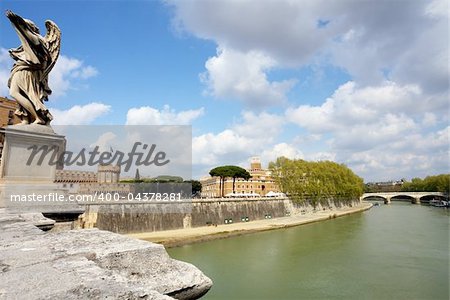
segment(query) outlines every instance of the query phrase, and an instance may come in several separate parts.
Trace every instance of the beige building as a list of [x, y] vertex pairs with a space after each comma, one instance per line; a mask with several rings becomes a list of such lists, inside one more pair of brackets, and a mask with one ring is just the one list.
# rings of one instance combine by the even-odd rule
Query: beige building
[[21, 122], [19, 118], [15, 115], [15, 112], [18, 107], [18, 105], [16, 101], [7, 98], [1, 97], [0, 98], [0, 127], [4, 127], [4, 126], [16, 124]]
[[121, 171], [120, 166], [114, 165], [98, 165], [97, 179], [99, 183], [118, 183], [120, 179], [120, 173]]
[[[235, 181], [235, 190], [233, 194], [233, 178], [226, 178], [224, 184], [224, 196], [230, 196], [248, 195], [252, 194], [255, 196], [264, 196], [270, 192], [280, 193], [280, 191], [271, 174], [270, 170], [262, 169], [261, 162], [258, 157], [253, 157], [251, 160], [250, 169], [247, 169], [251, 176], [250, 180], [246, 180], [237, 178]], [[201, 196], [207, 198], [221, 197], [220, 184], [220, 178], [208, 176], [201, 179], [202, 189]]]
[[61, 188], [67, 189], [70, 194], [83, 194], [106, 193], [111, 193], [126, 194], [132, 192], [133, 185], [123, 183], [119, 183], [120, 177], [120, 166], [104, 165], [99, 165], [97, 172], [70, 170], [56, 170], [56, 178], [55, 182], [58, 183]]

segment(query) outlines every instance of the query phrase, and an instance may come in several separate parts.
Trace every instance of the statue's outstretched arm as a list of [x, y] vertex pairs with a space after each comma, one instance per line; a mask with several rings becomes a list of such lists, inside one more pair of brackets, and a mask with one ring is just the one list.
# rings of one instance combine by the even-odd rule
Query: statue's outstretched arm
[[26, 39], [27, 42], [33, 45], [39, 45], [40, 41], [38, 35], [29, 29], [29, 26], [23, 18], [17, 15], [11, 11], [7, 9], [6, 14], [6, 15], [13, 25], [18, 33], [23, 43], [22, 37]]

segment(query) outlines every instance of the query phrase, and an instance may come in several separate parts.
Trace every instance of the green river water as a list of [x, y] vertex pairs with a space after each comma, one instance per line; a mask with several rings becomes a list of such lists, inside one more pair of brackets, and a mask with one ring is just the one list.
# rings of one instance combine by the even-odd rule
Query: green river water
[[169, 254], [174, 258], [193, 263], [215, 282], [213, 287], [203, 299], [449, 299], [449, 210], [421, 205], [395, 202], [389, 205], [376, 206], [365, 212], [326, 221], [291, 228], [251, 234], [168, 249]]

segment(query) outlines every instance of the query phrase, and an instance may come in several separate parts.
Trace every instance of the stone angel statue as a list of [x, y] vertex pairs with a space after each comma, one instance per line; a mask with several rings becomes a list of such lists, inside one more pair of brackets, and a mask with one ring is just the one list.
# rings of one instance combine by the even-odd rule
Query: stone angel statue
[[11, 57], [15, 60], [8, 83], [10, 95], [18, 102], [19, 107], [15, 114], [22, 120], [22, 124], [28, 124], [32, 123], [37, 124], [49, 125], [53, 118], [43, 102], [48, 101], [48, 97], [52, 92], [48, 85], [48, 76], [55, 64], [60, 52], [61, 31], [53, 21], [48, 20], [45, 22], [47, 33], [44, 37], [40, 35], [39, 28], [31, 21], [21, 17], [8, 10], [6, 14], [17, 33], [22, 44], [17, 48], [9, 50]]

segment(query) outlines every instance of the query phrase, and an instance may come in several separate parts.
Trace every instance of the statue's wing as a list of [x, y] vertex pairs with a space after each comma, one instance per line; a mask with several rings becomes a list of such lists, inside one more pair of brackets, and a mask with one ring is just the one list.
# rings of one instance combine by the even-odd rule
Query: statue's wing
[[45, 23], [47, 30], [47, 32], [44, 38], [46, 45], [47, 50], [49, 54], [51, 60], [48, 64], [47, 68], [44, 71], [44, 78], [46, 78], [54, 66], [56, 62], [60, 52], [61, 36], [61, 32], [57, 25], [51, 20], [47, 20]]

